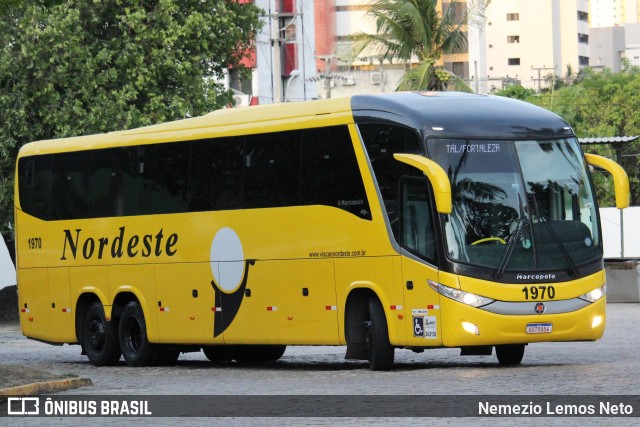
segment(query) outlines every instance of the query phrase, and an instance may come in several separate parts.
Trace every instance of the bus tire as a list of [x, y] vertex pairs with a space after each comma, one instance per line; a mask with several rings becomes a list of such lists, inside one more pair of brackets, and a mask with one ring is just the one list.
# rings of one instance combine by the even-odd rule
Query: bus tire
[[216, 363], [231, 362], [233, 359], [233, 355], [232, 346], [224, 345], [212, 345], [210, 346], [204, 346], [202, 349], [205, 355], [210, 362]]
[[82, 335], [82, 343], [83, 349], [91, 363], [95, 366], [107, 366], [114, 365], [119, 361], [121, 353], [119, 344], [117, 322], [107, 322], [103, 306], [98, 302], [94, 302], [87, 311], [84, 320]]
[[119, 330], [120, 347], [124, 358], [127, 364], [135, 367], [152, 365], [156, 362], [158, 351], [157, 347], [149, 342], [147, 336], [146, 324], [143, 312], [138, 302], [129, 302], [124, 308], [121, 315]]
[[369, 321], [365, 322], [365, 346], [367, 351], [370, 369], [376, 371], [384, 371], [389, 370], [393, 367], [394, 361], [394, 349], [389, 340], [387, 323], [384, 310], [379, 300], [375, 297], [371, 297], [368, 304], [369, 314]]
[[515, 366], [520, 364], [524, 356], [525, 344], [514, 344], [512, 345], [496, 345], [495, 347], [498, 360], [501, 366]]
[[269, 362], [277, 361], [282, 357], [286, 350], [286, 345], [268, 345], [264, 346], [263, 353], [263, 360]]

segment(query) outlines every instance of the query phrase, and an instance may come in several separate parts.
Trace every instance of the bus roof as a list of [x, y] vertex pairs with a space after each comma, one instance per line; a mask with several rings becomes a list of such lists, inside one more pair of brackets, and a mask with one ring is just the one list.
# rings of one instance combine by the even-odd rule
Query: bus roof
[[400, 92], [383, 95], [355, 95], [352, 100], [352, 109], [356, 123], [383, 119], [404, 123], [408, 126], [421, 130], [424, 136], [434, 136], [442, 138], [480, 138], [521, 139], [530, 137], [545, 138], [573, 136], [573, 132], [567, 122], [554, 113], [529, 103], [505, 97], [448, 92], [428, 92], [424, 93], [406, 92]]
[[528, 103], [502, 97], [446, 92], [403, 92], [365, 95], [304, 102], [275, 104], [218, 110], [206, 115], [128, 130], [92, 135], [33, 142], [22, 147], [19, 156], [111, 147], [118, 144], [127, 145], [204, 138], [223, 133], [231, 135], [289, 129], [292, 123], [300, 127], [307, 127], [379, 120], [392, 121], [419, 129], [426, 136], [435, 135], [441, 137], [479, 137], [522, 138], [528, 135], [555, 137], [573, 135], [569, 125], [557, 115], [546, 110]]

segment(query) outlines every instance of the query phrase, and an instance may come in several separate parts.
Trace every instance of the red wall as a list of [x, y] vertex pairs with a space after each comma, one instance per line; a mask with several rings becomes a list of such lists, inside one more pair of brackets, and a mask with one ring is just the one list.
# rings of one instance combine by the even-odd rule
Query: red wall
[[[334, 48], [336, 40], [335, 0], [317, 0], [314, 2], [315, 24], [316, 56], [334, 54]], [[316, 68], [324, 72], [325, 66], [323, 61], [316, 59]]]

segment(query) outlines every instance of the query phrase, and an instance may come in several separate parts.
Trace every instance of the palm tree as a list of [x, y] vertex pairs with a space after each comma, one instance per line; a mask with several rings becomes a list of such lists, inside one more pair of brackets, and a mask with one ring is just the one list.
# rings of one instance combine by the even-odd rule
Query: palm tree
[[360, 55], [375, 56], [382, 60], [410, 63], [413, 58], [417, 58], [419, 66], [407, 69], [396, 90], [445, 90], [449, 88], [471, 92], [469, 86], [461, 79], [436, 64], [443, 54], [451, 54], [465, 52], [468, 46], [466, 28], [470, 15], [465, 2], [452, 1], [439, 13], [438, 0], [376, 0], [371, 4], [368, 13], [376, 19], [376, 34], [358, 33], [353, 37], [354, 43], [352, 51], [353, 58]]

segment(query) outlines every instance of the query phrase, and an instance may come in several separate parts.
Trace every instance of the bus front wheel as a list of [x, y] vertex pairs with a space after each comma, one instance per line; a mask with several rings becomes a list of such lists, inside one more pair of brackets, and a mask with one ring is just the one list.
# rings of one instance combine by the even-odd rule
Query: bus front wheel
[[157, 354], [157, 347], [148, 341], [147, 334], [146, 323], [142, 309], [138, 302], [129, 302], [124, 308], [120, 319], [119, 336], [122, 354], [127, 364], [131, 366], [143, 366], [152, 365], [156, 362]]
[[497, 357], [500, 365], [505, 366], [515, 366], [520, 364], [524, 356], [525, 344], [514, 344], [512, 345], [495, 345], [496, 353]]
[[90, 362], [95, 366], [107, 366], [116, 364], [120, 358], [121, 353], [118, 338], [118, 334], [117, 323], [107, 321], [103, 307], [99, 302], [94, 302], [87, 311], [84, 320], [82, 335], [82, 344], [85, 352]]
[[394, 360], [394, 347], [390, 344], [389, 340], [387, 323], [383, 307], [379, 300], [375, 297], [371, 297], [368, 304], [369, 310], [369, 319], [365, 324], [365, 346], [367, 351], [370, 368], [371, 370], [380, 371], [390, 370], [393, 366]]

